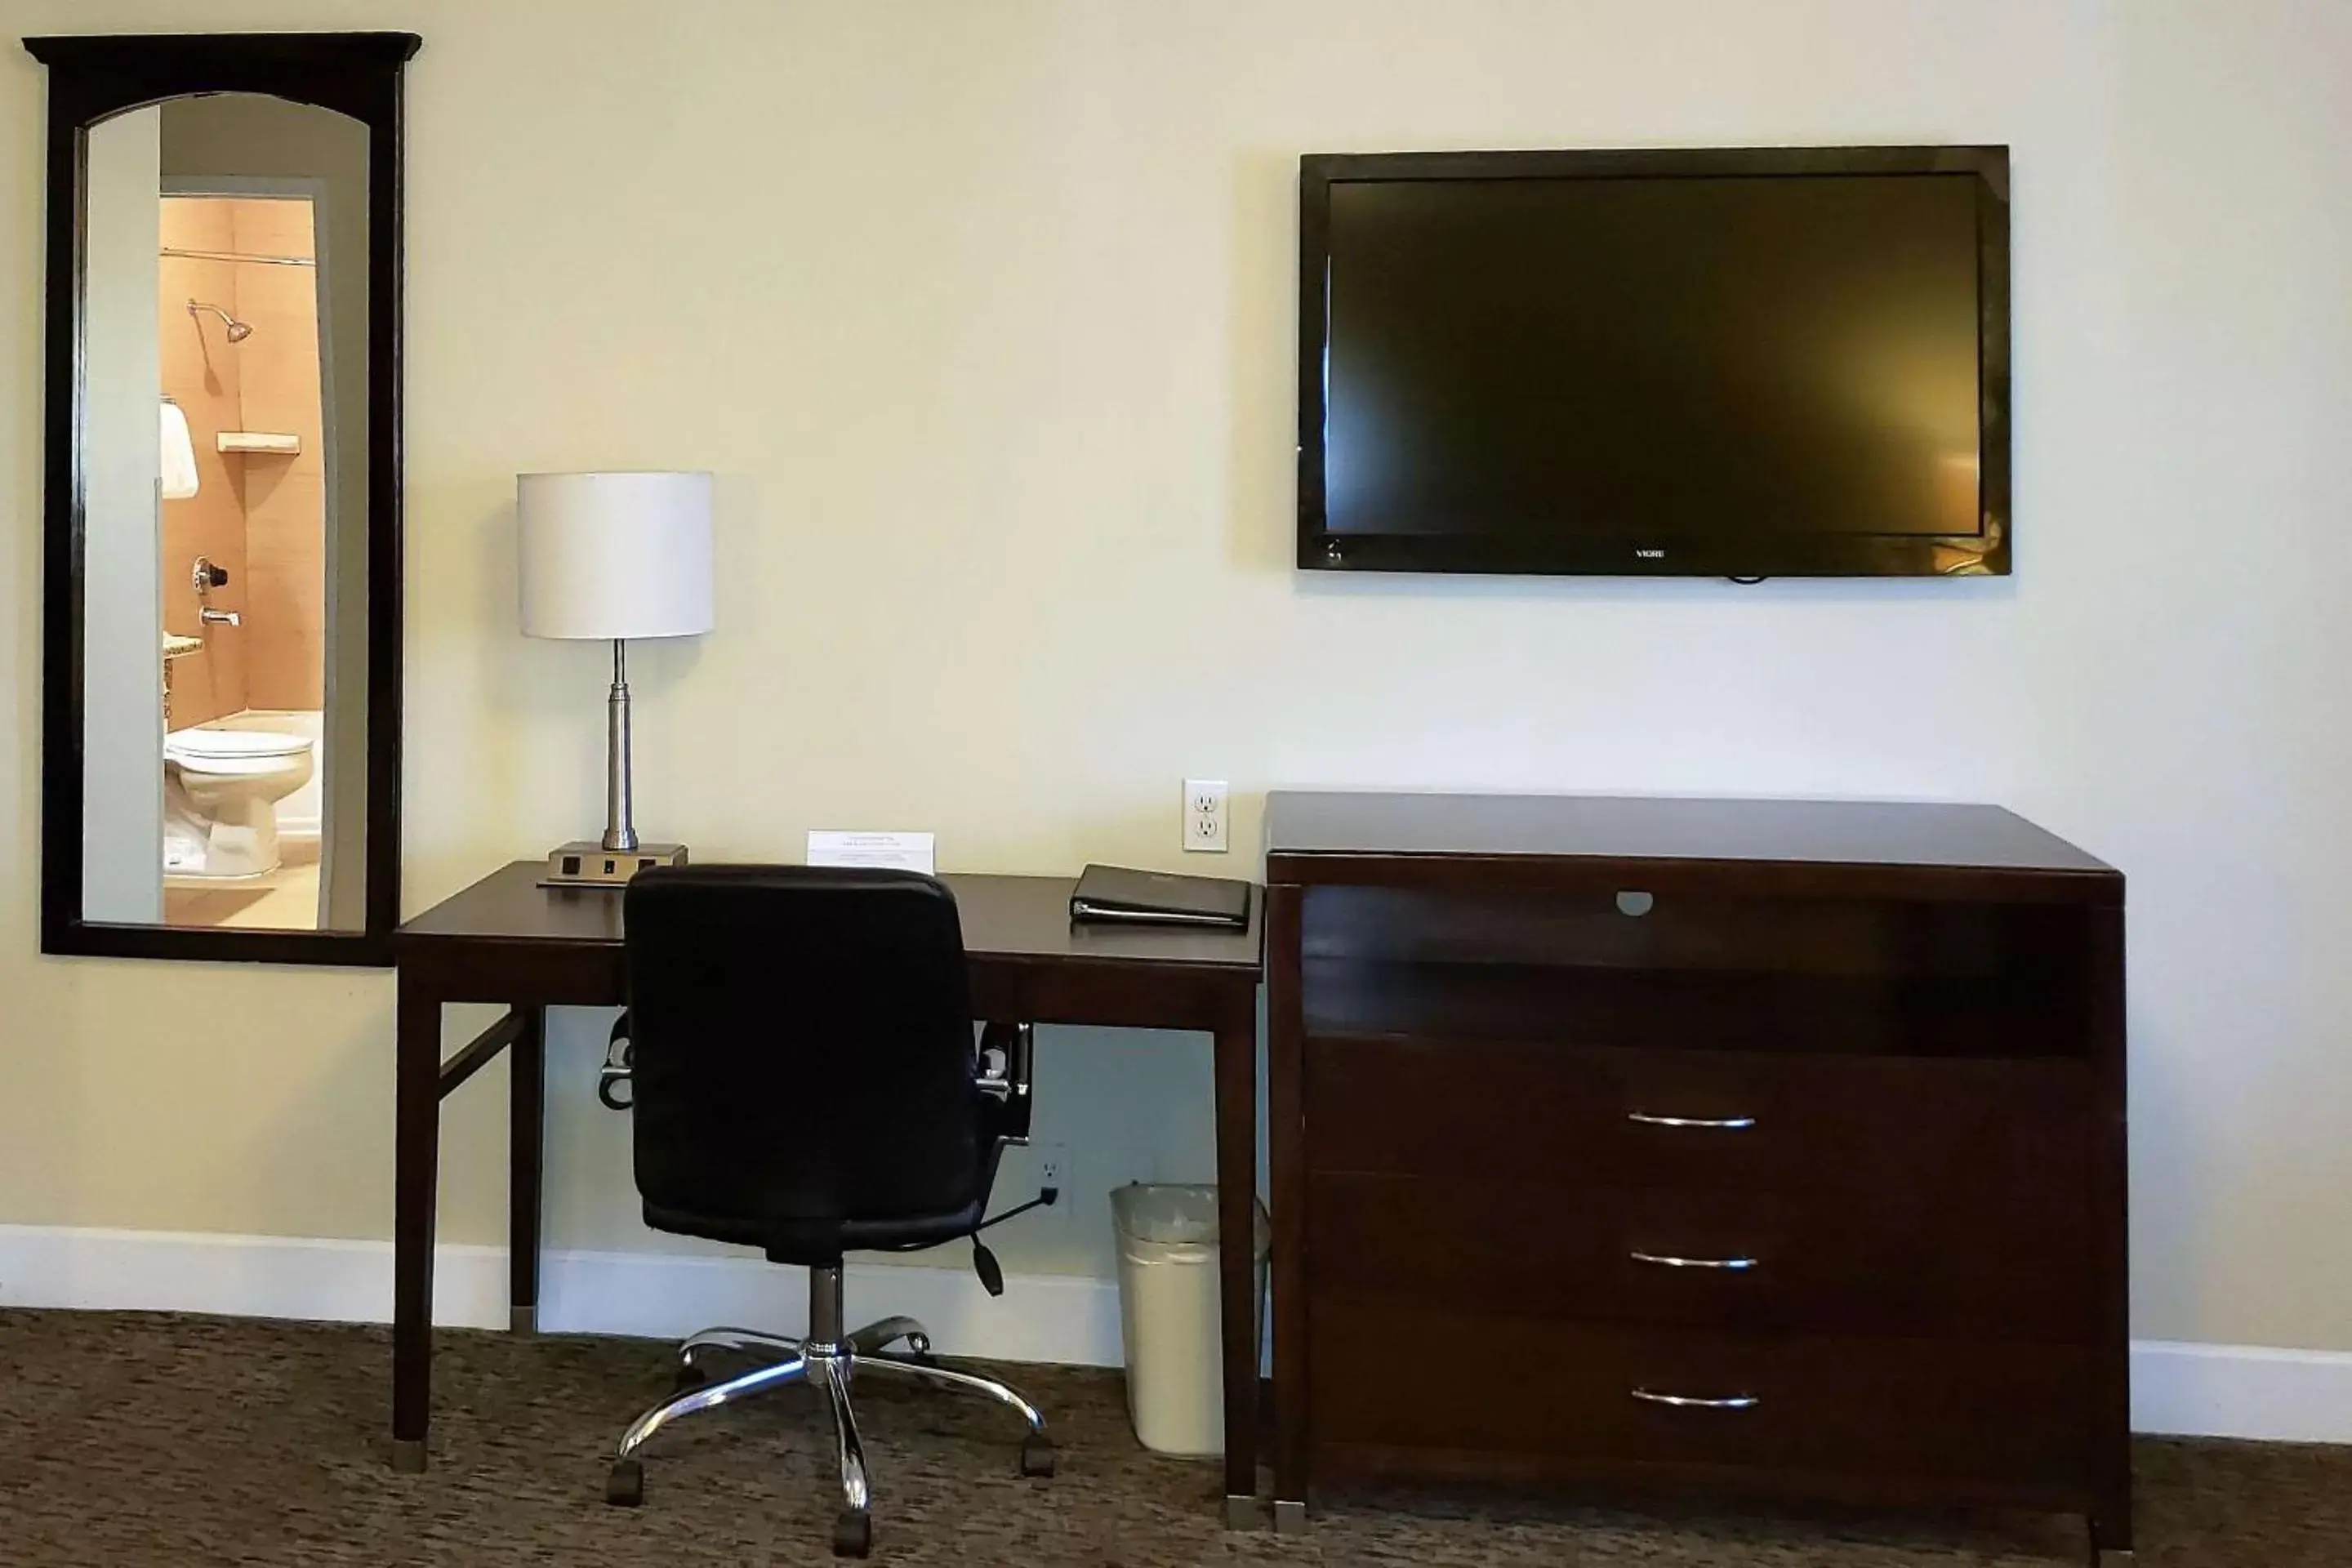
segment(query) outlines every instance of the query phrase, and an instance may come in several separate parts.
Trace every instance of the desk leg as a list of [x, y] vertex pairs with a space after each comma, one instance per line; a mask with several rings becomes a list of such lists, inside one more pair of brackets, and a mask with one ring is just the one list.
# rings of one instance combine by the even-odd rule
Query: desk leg
[[404, 973], [399, 976], [396, 1012], [396, 1092], [393, 1430], [393, 1463], [396, 1470], [419, 1473], [425, 1468], [431, 1397], [432, 1313], [440, 1097], [440, 1003]]
[[546, 1009], [533, 1006], [515, 1009], [523, 1015], [523, 1026], [509, 1049], [509, 1215], [510, 1331], [528, 1334], [536, 1331], [539, 1295], [544, 1132], [544, 1068]]
[[1219, 1198], [1222, 1336], [1225, 1434], [1225, 1524], [1228, 1529], [1254, 1528], [1259, 1521], [1257, 1494], [1259, 1345], [1254, 1243], [1256, 1181], [1256, 1029], [1254, 998], [1214, 1032], [1215, 1135]]

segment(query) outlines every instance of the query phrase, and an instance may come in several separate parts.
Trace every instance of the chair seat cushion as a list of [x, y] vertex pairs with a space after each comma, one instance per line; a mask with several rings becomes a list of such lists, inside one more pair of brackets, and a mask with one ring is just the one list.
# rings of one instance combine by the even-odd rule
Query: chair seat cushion
[[645, 1222], [654, 1229], [762, 1249], [770, 1261], [799, 1267], [829, 1267], [839, 1263], [846, 1251], [918, 1249], [941, 1245], [970, 1235], [982, 1225], [1003, 1146], [992, 1142], [986, 1145], [973, 1200], [961, 1208], [949, 1212], [896, 1216], [778, 1215], [757, 1218], [746, 1215], [706, 1214], [644, 1202]]
[[803, 1267], [827, 1267], [838, 1264], [845, 1252], [919, 1248], [941, 1245], [971, 1234], [984, 1216], [982, 1201], [978, 1200], [955, 1214], [886, 1219], [780, 1219], [756, 1223], [738, 1216], [699, 1215], [644, 1205], [644, 1221], [654, 1229], [761, 1248], [771, 1262]]

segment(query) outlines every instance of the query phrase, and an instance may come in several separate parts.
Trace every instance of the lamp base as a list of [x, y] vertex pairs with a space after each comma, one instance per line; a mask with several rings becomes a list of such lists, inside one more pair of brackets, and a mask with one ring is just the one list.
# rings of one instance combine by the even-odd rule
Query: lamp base
[[549, 851], [546, 872], [537, 885], [542, 888], [623, 888], [638, 871], [659, 866], [685, 866], [688, 862], [687, 847], [675, 843], [643, 843], [634, 851], [605, 850], [597, 840], [580, 840], [565, 844]]

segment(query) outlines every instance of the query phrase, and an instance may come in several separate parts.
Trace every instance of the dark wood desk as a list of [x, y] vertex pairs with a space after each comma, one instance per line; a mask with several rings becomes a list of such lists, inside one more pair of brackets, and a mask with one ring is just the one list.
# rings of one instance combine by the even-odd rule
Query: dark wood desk
[[[615, 891], [539, 889], [542, 862], [514, 862], [400, 927], [394, 941], [398, 984], [394, 1454], [396, 1468], [422, 1470], [430, 1418], [431, 1323], [440, 1101], [502, 1050], [512, 1050], [510, 1231], [512, 1326], [535, 1327], [541, 1205], [545, 1009], [551, 1005], [618, 1006], [624, 1000], [621, 899]], [[1226, 1236], [1251, 1236], [1255, 1184], [1256, 1000], [1263, 942], [1256, 916], [1245, 933], [1072, 927], [1066, 914], [1072, 881], [1057, 878], [947, 876], [960, 908], [977, 1016], [992, 1021], [1196, 1030], [1213, 1035], [1218, 1182]], [[1221, 1300], [1225, 1400], [1227, 1522], [1255, 1518], [1258, 1363], [1250, 1247], [1223, 1249]], [[453, 1057], [442, 1057], [441, 1009], [448, 1003], [504, 1003], [508, 1014]]]

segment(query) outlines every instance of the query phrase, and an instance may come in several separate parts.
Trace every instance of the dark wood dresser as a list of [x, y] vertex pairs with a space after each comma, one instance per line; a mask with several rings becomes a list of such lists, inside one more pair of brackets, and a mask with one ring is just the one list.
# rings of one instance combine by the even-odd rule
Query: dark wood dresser
[[1879, 1503], [2018, 1505], [2086, 1515], [2094, 1554], [2129, 1552], [2123, 877], [2006, 810], [1958, 805], [1276, 793], [1267, 817], [1272, 1189], [1279, 1237], [1274, 1289], [1277, 1525], [1300, 1524], [1314, 1489], [1340, 1479], [1454, 1476]]

